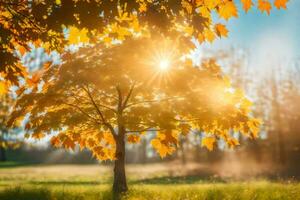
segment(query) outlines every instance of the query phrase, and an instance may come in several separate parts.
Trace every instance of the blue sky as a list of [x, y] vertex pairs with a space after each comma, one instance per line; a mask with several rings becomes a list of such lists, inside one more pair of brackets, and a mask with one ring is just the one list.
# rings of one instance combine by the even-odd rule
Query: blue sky
[[249, 49], [251, 51], [257, 52], [258, 48], [268, 51], [268, 47], [271, 50], [276, 50], [281, 49], [279, 53], [291, 53], [293, 57], [299, 55], [300, 45], [300, 0], [290, 0], [287, 6], [287, 10], [273, 8], [269, 17], [266, 13], [262, 13], [255, 8], [246, 13], [240, 7], [239, 12], [239, 18], [232, 19], [227, 22], [227, 26], [229, 30], [229, 37], [221, 39], [213, 43], [210, 47], [217, 48], [226, 48], [232, 46], [240, 47]]

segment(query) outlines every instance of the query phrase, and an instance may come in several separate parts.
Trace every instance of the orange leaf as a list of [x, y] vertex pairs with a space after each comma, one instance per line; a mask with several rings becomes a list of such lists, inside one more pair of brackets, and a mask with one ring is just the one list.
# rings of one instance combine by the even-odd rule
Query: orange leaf
[[267, 0], [259, 0], [258, 3], [258, 9], [262, 11], [263, 12], [267, 12], [268, 16], [270, 13], [270, 11], [272, 7], [271, 3]]
[[69, 149], [70, 149], [74, 150], [75, 146], [75, 144], [73, 140], [72, 140], [68, 137], [64, 140], [63, 144], [64, 148]]
[[21, 55], [23, 56], [26, 52], [27, 51], [25, 47], [23, 46], [19, 46], [18, 49]]
[[243, 8], [247, 13], [248, 11], [253, 5], [253, 4], [252, 0], [241, 0], [241, 3], [243, 4]]
[[137, 135], [129, 135], [127, 139], [128, 141], [128, 143], [133, 143], [131, 144], [139, 143], [140, 139], [141, 138]]
[[225, 25], [221, 24], [216, 24], [215, 27], [216, 34], [220, 37], [227, 37], [228, 35], [228, 31]]
[[50, 141], [51, 145], [55, 147], [59, 147], [60, 145], [60, 139], [58, 137], [54, 136], [53, 136]]
[[238, 16], [238, 12], [235, 3], [231, 1], [228, 1], [225, 3], [221, 6], [220, 5], [219, 11], [219, 13], [218, 11], [220, 17], [225, 18], [223, 19], [227, 20], [232, 17], [236, 17]]
[[280, 8], [286, 9], [286, 5], [288, 1], [289, 0], [275, 0], [274, 3], [274, 4], [277, 9], [281, 9]]
[[36, 132], [32, 134], [32, 137], [36, 139], [40, 139], [46, 136], [45, 135], [45, 134], [40, 132]]

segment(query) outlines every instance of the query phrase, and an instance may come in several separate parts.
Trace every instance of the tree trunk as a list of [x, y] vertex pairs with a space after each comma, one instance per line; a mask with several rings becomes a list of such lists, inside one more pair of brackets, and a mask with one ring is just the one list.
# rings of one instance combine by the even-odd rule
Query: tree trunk
[[186, 163], [185, 149], [184, 146], [186, 142], [186, 139], [182, 137], [181, 137], [180, 141], [181, 145], [180, 147], [181, 157], [181, 161], [182, 165], [185, 165]]
[[121, 133], [120, 135], [120, 132], [116, 141], [116, 157], [114, 169], [114, 174], [113, 191], [115, 194], [119, 194], [128, 190], [126, 178], [125, 169], [125, 147], [124, 134]]
[[5, 148], [1, 146], [0, 149], [0, 162], [2, 162], [6, 161], [6, 159]]

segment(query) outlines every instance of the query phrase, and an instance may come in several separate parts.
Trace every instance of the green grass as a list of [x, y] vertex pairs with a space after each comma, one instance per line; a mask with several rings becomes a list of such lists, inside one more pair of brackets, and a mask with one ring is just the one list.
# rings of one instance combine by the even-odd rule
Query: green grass
[[[169, 170], [169, 166], [159, 165], [149, 165], [145, 166], [127, 166], [129, 187], [130, 189], [128, 193], [122, 196], [122, 199], [135, 200], [161, 200], [165, 199], [184, 200], [192, 199], [219, 200], [254, 200], [259, 199], [266, 200], [270, 199], [287, 200], [295, 200], [300, 199], [300, 184], [296, 182], [273, 182], [265, 180], [238, 181], [222, 180], [224, 179], [202, 176], [177, 176]], [[68, 165], [46, 166], [41, 165], [37, 166], [24, 166], [21, 165], [13, 167], [0, 167], [0, 200], [34, 200], [45, 199], [66, 200], [99, 199], [108, 200], [113, 198], [111, 191], [111, 168], [97, 165]]]

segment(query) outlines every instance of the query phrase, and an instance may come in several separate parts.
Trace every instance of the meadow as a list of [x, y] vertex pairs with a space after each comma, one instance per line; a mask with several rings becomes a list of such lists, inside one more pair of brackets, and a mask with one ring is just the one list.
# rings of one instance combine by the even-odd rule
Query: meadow
[[[129, 192], [121, 197], [122, 199], [135, 200], [153, 200], [172, 199], [176, 200], [201, 199], [209, 200], [218, 199], [254, 200], [256, 199], [265, 200], [269, 199], [286, 200], [293, 200], [300, 199], [300, 184], [295, 181], [272, 181], [265, 179], [251, 179], [246, 181], [225, 179], [211, 175], [183, 175], [184, 168], [177, 167], [170, 164], [149, 164], [147, 165], [127, 165], [127, 172], [129, 188]], [[95, 199], [105, 200], [114, 199], [111, 192], [112, 176], [112, 169], [110, 166], [96, 165], [18, 165], [13, 163], [0, 164], [0, 199], [3, 200], [39, 200], [46, 199], [67, 200], [74, 199], [78, 200], [85, 199]]]

